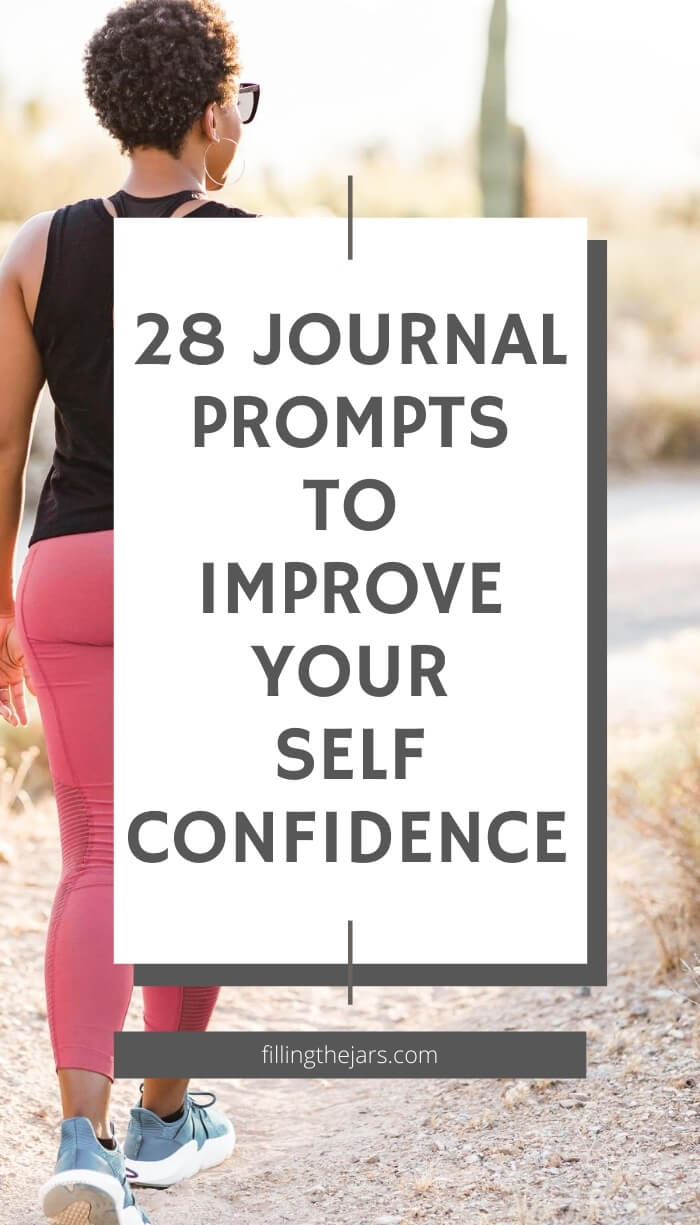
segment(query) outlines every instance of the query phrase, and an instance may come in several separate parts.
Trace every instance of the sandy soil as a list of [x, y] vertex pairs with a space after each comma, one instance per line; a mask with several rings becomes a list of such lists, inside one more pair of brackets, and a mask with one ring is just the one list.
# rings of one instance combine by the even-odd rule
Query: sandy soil
[[[140, 1198], [156, 1225], [273, 1225], [397, 1225], [414, 1221], [535, 1225], [548, 1221], [690, 1225], [700, 1219], [700, 1109], [696, 1009], [657, 979], [655, 942], [619, 886], [639, 862], [626, 833], [613, 831], [609, 986], [583, 994], [578, 989], [357, 989], [350, 1009], [341, 989], [226, 988], [214, 1024], [222, 1029], [406, 1028], [586, 1028], [589, 1040], [589, 1075], [587, 1081], [227, 1081], [213, 1086], [236, 1122], [240, 1142], [229, 1163], [169, 1192], [142, 1191]], [[35, 1207], [37, 1187], [53, 1166], [59, 1116], [46, 1026], [41, 954], [57, 859], [54, 814], [49, 804], [34, 815], [12, 818], [6, 849], [12, 862], [2, 864], [0, 987], [3, 1002], [0, 1041], [0, 1172], [0, 1219], [4, 1225], [37, 1225], [43, 1219]], [[123, 1081], [115, 1087], [115, 1120], [122, 1130], [137, 1086]], [[140, 994], [137, 990], [128, 1026], [139, 1027]]]
[[[675, 992], [690, 990], [690, 983], [660, 981], [654, 936], [630, 900], [629, 885], [643, 892], [664, 887], [655, 847], [640, 848], [628, 830], [612, 826], [608, 986], [584, 993], [579, 989], [357, 989], [352, 1009], [339, 989], [228, 988], [223, 991], [214, 1026], [220, 1029], [422, 1029], [585, 1028], [589, 1036], [589, 1075], [586, 1081], [545, 1082], [422, 1080], [369, 1081], [311, 1080], [228, 1081], [212, 1085], [239, 1130], [238, 1148], [227, 1164], [169, 1192], [143, 1191], [139, 1198], [157, 1225], [404, 1225], [417, 1222], [463, 1225], [539, 1225], [546, 1222], [652, 1225], [693, 1225], [700, 1220], [699, 1009]], [[59, 1115], [46, 1023], [42, 970], [44, 935], [58, 863], [55, 815], [49, 803], [34, 814], [13, 816], [3, 837], [10, 862], [0, 864], [0, 1088], [0, 1222], [4, 1225], [40, 1225], [35, 1192], [53, 1166]], [[611, 747], [622, 752], [668, 720], [676, 680], [669, 681], [668, 650], [658, 645], [666, 630], [686, 636], [698, 617], [685, 601], [681, 623], [662, 624], [678, 604], [672, 590], [642, 627], [640, 585], [649, 590], [650, 535], [631, 519], [648, 513], [649, 499], [623, 489], [611, 536], [613, 615], [618, 617], [611, 661]], [[683, 500], [670, 508], [680, 532], [655, 518], [659, 568], [685, 585], [698, 537], [678, 536], [690, 513]], [[122, 1132], [138, 1086], [123, 1082], [115, 1085], [114, 1118]], [[633, 564], [626, 534], [646, 541], [643, 568], [623, 582], [620, 566]], [[137, 990], [128, 1026], [139, 1027], [140, 995]], [[665, 557], [669, 538], [676, 540], [671, 560]], [[685, 637], [679, 653], [685, 661], [689, 647]]]

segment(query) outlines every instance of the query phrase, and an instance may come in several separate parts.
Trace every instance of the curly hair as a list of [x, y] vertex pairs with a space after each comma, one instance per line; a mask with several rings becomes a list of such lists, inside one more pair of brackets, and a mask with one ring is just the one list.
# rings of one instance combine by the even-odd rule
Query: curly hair
[[178, 156], [189, 128], [211, 103], [226, 105], [232, 101], [240, 73], [238, 40], [222, 9], [212, 0], [131, 0], [110, 13], [88, 42], [84, 54], [84, 81], [88, 99], [100, 122], [119, 142], [123, 153], [140, 146], [159, 148]]

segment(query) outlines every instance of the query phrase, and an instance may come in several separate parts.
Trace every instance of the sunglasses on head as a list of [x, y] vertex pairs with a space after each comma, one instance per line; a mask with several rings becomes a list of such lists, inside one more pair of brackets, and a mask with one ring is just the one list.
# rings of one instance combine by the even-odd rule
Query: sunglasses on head
[[246, 82], [240, 84], [238, 93], [237, 104], [242, 124], [249, 124], [254, 118], [258, 108], [260, 93], [260, 84]]

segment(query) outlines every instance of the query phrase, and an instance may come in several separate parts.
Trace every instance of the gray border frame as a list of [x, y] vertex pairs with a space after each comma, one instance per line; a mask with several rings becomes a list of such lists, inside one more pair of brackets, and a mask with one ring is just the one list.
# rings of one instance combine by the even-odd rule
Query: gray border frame
[[[587, 824], [587, 960], [585, 964], [352, 964], [353, 986], [494, 985], [504, 986], [577, 985], [604, 985], [607, 980], [607, 792], [607, 664], [606, 660], [607, 562], [607, 241], [587, 240], [587, 589], [588, 602], [587, 641], [588, 674], [587, 697], [587, 765], [588, 787]], [[182, 985], [347, 986], [348, 963], [321, 964], [136, 965], [134, 982], [138, 985]]]

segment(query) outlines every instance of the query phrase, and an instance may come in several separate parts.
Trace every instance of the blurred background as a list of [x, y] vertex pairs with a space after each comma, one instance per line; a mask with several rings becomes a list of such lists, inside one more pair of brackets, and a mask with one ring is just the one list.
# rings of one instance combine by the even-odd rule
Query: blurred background
[[[610, 268], [610, 461], [629, 470], [652, 461], [700, 459], [700, 109], [697, 102], [697, 48], [700, 43], [700, 8], [694, 0], [667, 0], [661, 14], [657, 0], [511, 0], [508, 6], [488, 0], [376, 3], [371, 0], [308, 0], [293, 6], [278, 0], [230, 0], [226, 4], [241, 36], [244, 78], [262, 83], [262, 105], [244, 139], [245, 175], [221, 197], [263, 213], [345, 212], [346, 174], [354, 173], [358, 215], [586, 215], [592, 237], [608, 238]], [[19, 222], [31, 214], [91, 194], [110, 194], [124, 175], [123, 158], [95, 122], [81, 91], [81, 54], [87, 38], [111, 6], [98, 0], [72, 0], [70, 6], [37, 0], [6, 8], [0, 51], [0, 250]], [[46, 456], [47, 414], [43, 414], [30, 476], [31, 499]]]
[[[352, 1016], [356, 1025], [520, 1027], [525, 1010], [542, 1028], [587, 1027], [589, 1046], [588, 1098], [554, 1081], [505, 1087], [493, 1082], [419, 1087], [419, 1082], [351, 1086], [326, 1094], [338, 1082], [240, 1082], [221, 1089], [240, 1116], [247, 1141], [237, 1159], [236, 1210], [241, 1222], [267, 1222], [276, 1187], [296, 1219], [311, 1220], [308, 1194], [321, 1207], [348, 1179], [348, 1134], [369, 1165], [324, 1220], [355, 1224], [361, 1199], [366, 1220], [440, 1219], [464, 1198], [490, 1220], [538, 1224], [570, 1210], [578, 1221], [629, 1221], [693, 1221], [696, 1215], [689, 1095], [697, 1097], [700, 869], [700, 117], [697, 93], [700, 4], [695, 0], [419, 0], [225, 0], [241, 38], [245, 79], [262, 83], [261, 108], [244, 138], [245, 176], [221, 198], [265, 214], [345, 213], [347, 174], [354, 174], [356, 214], [376, 216], [586, 216], [591, 237], [607, 239], [609, 271], [609, 577], [610, 983], [605, 989], [518, 992], [362, 989]], [[111, 6], [99, 0], [33, 0], [4, 7], [0, 48], [0, 254], [27, 216], [90, 195], [108, 195], [120, 186], [126, 166], [81, 96], [81, 48]], [[12, 938], [0, 963], [7, 1044], [0, 1044], [0, 1074], [11, 1087], [20, 1085], [44, 1151], [52, 1146], [55, 1109], [47, 1110], [49, 1065], [41, 980], [43, 943], [59, 861], [55, 813], [35, 703], [28, 729], [0, 728], [0, 927]], [[215, 1022], [218, 1028], [347, 1026], [347, 1009], [331, 989], [244, 988], [224, 994]], [[53, 445], [51, 404], [44, 394], [33, 439], [17, 568], [21, 566]], [[225, 1174], [207, 1219], [224, 1222], [231, 1214]], [[185, 1203], [173, 1224], [192, 1220]]]
[[[697, 104], [697, 48], [700, 44], [700, 6], [693, 0], [616, 0], [487, 0], [377, 3], [372, 0], [307, 0], [292, 6], [277, 0], [226, 0], [242, 46], [243, 78], [262, 83], [262, 100], [257, 117], [244, 136], [245, 174], [222, 198], [267, 214], [345, 213], [347, 173], [354, 174], [356, 213], [370, 215], [587, 216], [590, 236], [607, 239], [609, 260], [610, 760], [633, 770], [622, 785], [616, 773], [612, 798], [636, 819], [648, 821], [651, 801], [640, 799], [640, 752], [651, 762], [655, 742], [682, 743], [674, 719], [681, 715], [697, 756], [697, 722], [687, 713], [699, 681], [700, 575], [700, 109]], [[69, 6], [35, 0], [5, 9], [0, 50], [0, 251], [28, 215], [87, 195], [112, 193], [125, 175], [125, 161], [95, 121], [82, 93], [82, 48], [111, 5], [95, 0], [73, 0]], [[51, 404], [44, 393], [29, 463], [25, 517], [16, 563], [19, 570], [53, 445]], [[697, 871], [698, 819], [656, 797], [658, 835], [681, 837], [685, 866]], [[21, 734], [3, 731], [11, 766], [24, 742], [38, 740], [36, 726]], [[47, 783], [43, 748], [29, 773], [33, 792]], [[687, 757], [676, 765], [688, 784]]]

